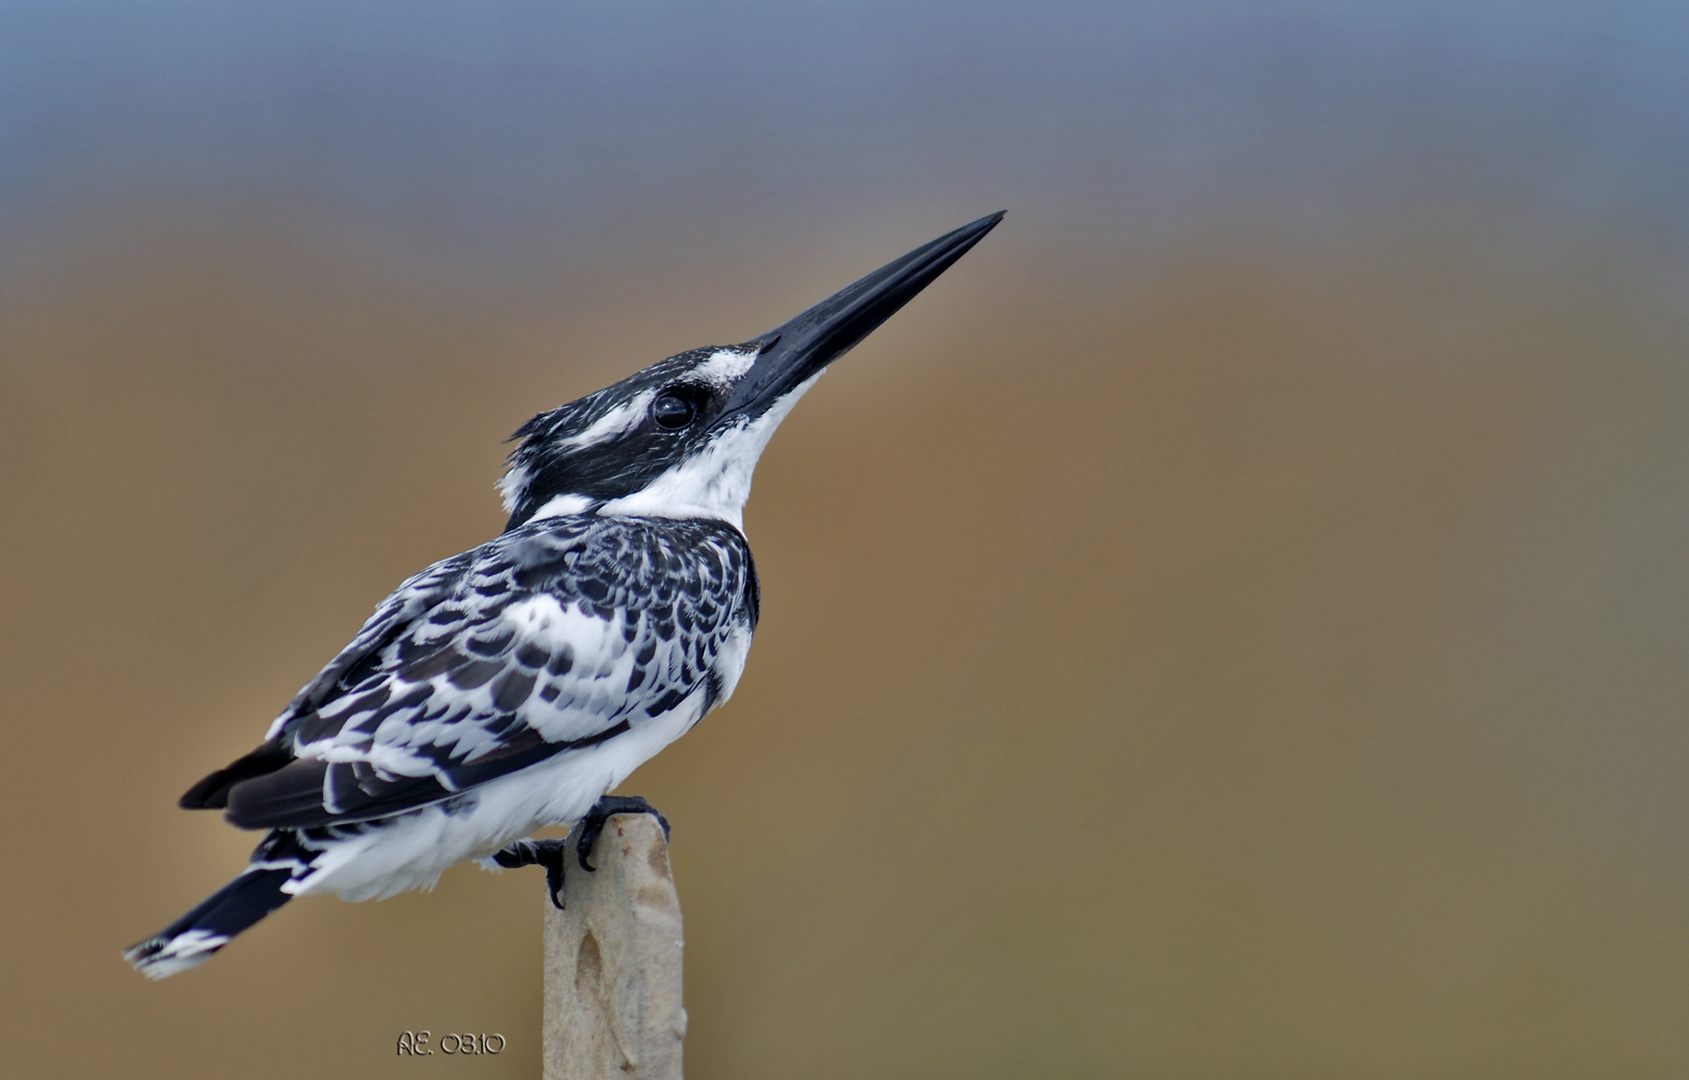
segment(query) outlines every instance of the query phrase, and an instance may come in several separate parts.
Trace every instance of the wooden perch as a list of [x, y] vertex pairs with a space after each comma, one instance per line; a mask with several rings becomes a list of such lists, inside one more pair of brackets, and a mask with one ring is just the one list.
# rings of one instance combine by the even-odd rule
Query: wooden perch
[[580, 868], [572, 839], [565, 859], [564, 910], [558, 911], [547, 899], [544, 929], [543, 1077], [547, 1080], [681, 1080], [686, 1015], [682, 1003], [682, 920], [662, 829], [649, 814], [627, 814], [610, 817], [592, 852], [596, 873]]

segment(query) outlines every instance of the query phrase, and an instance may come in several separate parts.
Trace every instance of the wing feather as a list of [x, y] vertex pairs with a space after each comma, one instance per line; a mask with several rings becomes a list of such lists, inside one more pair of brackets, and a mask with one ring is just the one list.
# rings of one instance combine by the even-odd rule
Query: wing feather
[[[722, 522], [577, 517], [535, 521], [412, 577], [381, 605], [350, 644], [294, 700], [272, 726], [265, 747], [197, 785], [226, 800], [230, 821], [245, 828], [310, 827], [369, 820], [440, 801], [554, 756], [601, 743], [675, 707], [710, 680], [716, 658], [734, 629], [754, 625], [756, 584], [748, 547], [738, 531]], [[263, 771], [239, 771], [254, 758]]]

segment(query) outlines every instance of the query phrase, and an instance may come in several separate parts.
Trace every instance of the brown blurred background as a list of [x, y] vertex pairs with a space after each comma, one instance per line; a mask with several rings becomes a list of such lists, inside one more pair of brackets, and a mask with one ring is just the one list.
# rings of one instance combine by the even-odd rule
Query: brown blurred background
[[[496, 533], [501, 440], [525, 418], [683, 347], [741, 340], [936, 233], [1003, 206], [1006, 225], [826, 378], [771, 445], [747, 517], [764, 580], [765, 620], [737, 698], [630, 782], [669, 814], [687, 926], [688, 1072], [695, 1080], [886, 1077], [1680, 1077], [1689, 1074], [1689, 354], [1689, 17], [1667, 4], [829, 4], [146, 3], [0, 7], [0, 527], [4, 1076], [537, 1076], [540, 879], [457, 869], [431, 894], [360, 905], [311, 898], [277, 913], [203, 968], [155, 986], [117, 955], [233, 874], [255, 838], [173, 806], [186, 785], [239, 753], [401, 577]], [[496, 1059], [397, 1059], [400, 1031], [503, 1033]]]

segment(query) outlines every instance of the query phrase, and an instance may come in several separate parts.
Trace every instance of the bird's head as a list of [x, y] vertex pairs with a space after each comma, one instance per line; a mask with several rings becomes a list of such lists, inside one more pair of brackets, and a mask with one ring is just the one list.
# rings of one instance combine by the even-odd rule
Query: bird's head
[[756, 462], [778, 424], [826, 368], [932, 282], [999, 222], [1000, 212], [953, 231], [884, 266], [781, 325], [741, 345], [700, 348], [669, 357], [609, 387], [531, 419], [512, 436], [521, 440], [499, 485], [513, 528], [540, 517], [586, 513], [715, 518], [740, 526]]

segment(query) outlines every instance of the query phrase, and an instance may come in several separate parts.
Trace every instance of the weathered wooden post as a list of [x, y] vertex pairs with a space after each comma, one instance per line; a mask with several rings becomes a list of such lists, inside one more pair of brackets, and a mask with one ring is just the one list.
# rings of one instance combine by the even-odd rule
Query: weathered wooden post
[[589, 874], [578, 865], [573, 839], [565, 858], [564, 911], [547, 902], [544, 929], [543, 1077], [547, 1080], [681, 1080], [686, 1015], [682, 1002], [682, 920], [662, 828], [649, 814], [611, 816], [594, 847], [592, 861], [598, 870]]

